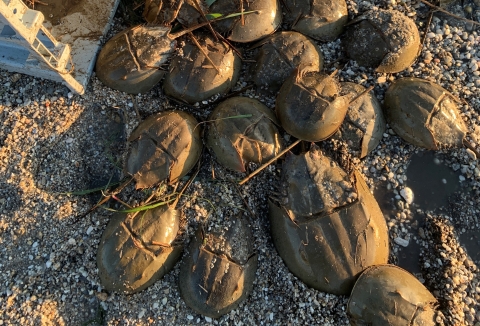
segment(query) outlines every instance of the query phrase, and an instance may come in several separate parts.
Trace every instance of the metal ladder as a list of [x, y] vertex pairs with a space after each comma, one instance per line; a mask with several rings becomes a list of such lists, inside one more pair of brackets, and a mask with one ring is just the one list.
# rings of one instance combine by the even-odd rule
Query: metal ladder
[[58, 42], [54, 38], [43, 25], [44, 20], [44, 16], [41, 12], [30, 9], [20, 0], [0, 0], [0, 67], [10, 71], [18, 72], [63, 83], [72, 91], [79, 94], [83, 94], [85, 90], [83, 86], [74, 78], [75, 69], [70, 55], [71, 49], [69, 45]]

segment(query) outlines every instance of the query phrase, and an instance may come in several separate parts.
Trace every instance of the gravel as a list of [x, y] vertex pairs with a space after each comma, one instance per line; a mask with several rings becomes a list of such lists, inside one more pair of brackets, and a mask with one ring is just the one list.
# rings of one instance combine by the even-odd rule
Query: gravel
[[[84, 96], [76, 96], [61, 84], [0, 70], [0, 271], [0, 325], [83, 325], [87, 324], [130, 325], [202, 324], [247, 325], [273, 324], [284, 325], [348, 325], [346, 310], [347, 297], [328, 294], [308, 288], [288, 271], [275, 249], [270, 238], [267, 202], [268, 195], [277, 190], [282, 162], [275, 163], [241, 187], [232, 184], [246, 176], [225, 171], [207, 151], [198, 176], [177, 205], [185, 213], [184, 236], [187, 240], [201, 223], [211, 230], [223, 225], [222, 212], [246, 211], [250, 214], [259, 266], [253, 292], [238, 308], [218, 319], [203, 317], [187, 307], [179, 295], [178, 286], [179, 264], [166, 276], [144, 291], [130, 296], [105, 291], [100, 284], [96, 264], [96, 251], [103, 231], [112, 213], [100, 208], [85, 215], [100, 198], [100, 194], [71, 194], [73, 190], [93, 189], [120, 180], [127, 147], [126, 139], [140, 120], [156, 112], [176, 108], [190, 112], [200, 119], [206, 120], [218, 96], [189, 107], [165, 98], [159, 85], [144, 95], [132, 96], [104, 87], [94, 75]], [[418, 263], [422, 271], [414, 273], [439, 300], [438, 325], [480, 325], [480, 282], [477, 262], [470, 259], [458, 239], [464, 232], [479, 232], [480, 169], [474, 152], [462, 148], [442, 151], [447, 165], [459, 173], [466, 196], [458, 196], [436, 212], [426, 212], [415, 203], [416, 194], [410, 192], [406, 173], [410, 157], [421, 150], [403, 142], [388, 126], [380, 145], [363, 160], [352, 160], [365, 176], [372, 190], [383, 185], [383, 208], [391, 239], [391, 263], [398, 263], [398, 254], [417, 245], [422, 249]], [[480, 69], [480, 37], [474, 25], [456, 20], [442, 14], [434, 17], [426, 30], [428, 8], [420, 2], [388, 0], [384, 2], [349, 0], [348, 5], [350, 18], [368, 9], [391, 8], [399, 10], [415, 20], [422, 35], [427, 32], [420, 58], [410, 68], [398, 74], [379, 74], [348, 61], [343, 65], [340, 40], [320, 45], [325, 57], [326, 72], [331, 74], [337, 67], [339, 80], [359, 83], [366, 87], [375, 84], [375, 93], [380, 101], [391, 81], [403, 76], [413, 76], [433, 80], [464, 101], [460, 111], [469, 128], [468, 141], [480, 145]], [[138, 205], [149, 195], [149, 191], [137, 191], [130, 185], [117, 196], [131, 205]], [[274, 98], [263, 96], [249, 88], [241, 95], [258, 98], [269, 107], [274, 108]], [[346, 145], [334, 140], [324, 142], [324, 148], [344, 149]], [[112, 32], [125, 28], [117, 17]], [[420, 225], [413, 217], [414, 213], [424, 216], [425, 222]], [[123, 207], [117, 200], [107, 205], [115, 210]], [[236, 86], [236, 91], [247, 85], [243, 76]], [[478, 10], [472, 12], [472, 18], [478, 19]], [[247, 170], [252, 171], [257, 167], [252, 163]], [[175, 190], [169, 185], [162, 192]]]

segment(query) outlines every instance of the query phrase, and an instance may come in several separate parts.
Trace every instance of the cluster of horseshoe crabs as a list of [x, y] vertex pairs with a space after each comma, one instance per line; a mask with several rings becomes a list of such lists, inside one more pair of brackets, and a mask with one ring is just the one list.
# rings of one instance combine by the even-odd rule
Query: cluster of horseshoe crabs
[[[149, 0], [145, 2], [144, 17], [150, 24], [131, 28], [114, 36], [101, 51], [96, 65], [97, 75], [107, 86], [130, 93], [146, 92], [162, 80], [164, 93], [188, 104], [202, 101], [218, 93], [228, 93], [236, 83], [242, 66], [241, 52], [232, 46], [232, 42], [252, 42], [257, 54], [247, 73], [259, 90], [277, 94], [274, 112], [259, 101], [243, 97], [231, 97], [216, 106], [207, 121], [206, 145], [222, 166], [244, 174], [248, 163], [267, 164], [285, 153], [281, 128], [305, 145], [332, 137], [347, 142], [353, 156], [363, 158], [378, 145], [386, 126], [381, 106], [372, 92], [357, 84], [337, 82], [335, 76], [323, 73], [323, 55], [315, 41], [330, 41], [341, 35], [347, 55], [359, 64], [387, 73], [399, 72], [412, 64], [419, 52], [419, 34], [414, 22], [399, 12], [388, 10], [369, 11], [347, 23], [346, 2], [306, 1], [286, 2], [285, 19], [293, 31], [276, 32], [282, 20], [282, 8], [277, 0], [255, 0], [245, 1]], [[351, 295], [347, 312], [353, 325], [434, 325], [436, 300], [415, 277], [396, 267], [387, 265], [389, 253], [388, 231], [383, 214], [360, 173], [353, 168], [348, 171], [316, 145], [312, 143], [309, 150], [296, 155], [289, 153], [284, 160], [278, 195], [270, 194], [269, 209], [272, 237], [278, 252], [291, 272], [310, 287], [329, 293]], [[175, 204], [159, 206], [144, 213], [117, 214], [112, 218], [103, 235], [98, 251], [97, 261], [102, 284], [107, 289], [131, 294], [143, 290], [168, 272], [180, 258], [183, 247], [181, 211], [175, 209]], [[180, 293], [189, 307], [206, 316], [219, 317], [240, 304], [252, 289], [257, 263], [248, 222], [242, 217], [233, 217], [233, 226], [224, 233], [206, 232], [200, 225], [191, 241], [180, 271]], [[137, 188], [151, 188], [162, 182], [174, 184], [188, 173], [200, 158], [202, 150], [201, 126], [191, 114], [179, 111], [166, 111], [147, 118], [132, 132], [125, 173], [135, 179]], [[466, 128], [459, 114], [455, 98], [440, 86], [428, 81], [405, 77], [393, 83], [386, 93], [384, 109], [388, 121], [397, 134], [412, 144], [431, 149], [468, 145], [465, 140]], [[177, 21], [184, 29], [173, 33], [171, 25]]]

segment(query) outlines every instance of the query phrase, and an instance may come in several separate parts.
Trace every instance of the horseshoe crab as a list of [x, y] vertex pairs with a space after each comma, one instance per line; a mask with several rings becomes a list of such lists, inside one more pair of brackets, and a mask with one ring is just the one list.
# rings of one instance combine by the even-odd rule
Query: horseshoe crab
[[336, 294], [349, 294], [356, 278], [367, 266], [387, 263], [389, 253], [388, 234], [386, 222], [378, 205], [361, 175], [356, 170], [352, 179], [333, 161], [322, 154], [316, 146], [308, 152], [297, 156], [293, 155], [287, 157], [283, 165], [281, 189], [281, 198], [276, 201], [270, 200], [269, 204], [272, 238], [278, 252], [291, 272], [307, 285], [321, 291]]
[[137, 189], [151, 187], [160, 182], [166, 179], [170, 184], [174, 183], [189, 172], [198, 160], [201, 154], [202, 148], [202, 141], [200, 135], [200, 129], [195, 118], [189, 114], [181, 111], [166, 111], [151, 116], [138, 125], [131, 135], [128, 140], [132, 142], [126, 164], [126, 172], [134, 177]]
[[408, 142], [417, 146], [433, 150], [437, 150], [442, 147], [462, 147], [465, 143], [465, 137], [468, 129], [459, 112], [457, 99], [453, 95], [437, 84], [430, 81], [417, 78], [408, 77], [399, 79], [392, 83], [388, 89], [385, 95], [384, 107], [387, 120], [394, 131], [401, 137]]
[[102, 236], [97, 253], [97, 265], [102, 286], [108, 290], [131, 294], [138, 292], [146, 288], [162, 277], [172, 269], [181, 256], [183, 246], [177, 239], [181, 212], [164, 205], [147, 211], [143, 214], [131, 214], [126, 216], [122, 213], [115, 214], [109, 222]]
[[333, 78], [323, 73], [315, 72], [301, 73], [297, 70], [288, 78], [282, 86], [276, 99], [276, 113], [283, 128], [290, 134], [299, 139], [314, 142], [320, 141], [328, 138], [336, 132], [342, 123], [348, 110], [350, 98], [349, 96], [340, 96], [340, 86]]
[[416, 325], [420, 326], [435, 325], [435, 306], [438, 304], [435, 298], [416, 277], [404, 270], [394, 265], [382, 265], [368, 267], [359, 277], [355, 284], [350, 297], [347, 308], [347, 312], [351, 325], [368, 325], [377, 326], [390, 325], [399, 326]]
[[170, 27], [158, 26], [137, 26], [125, 30], [112, 37], [104, 46], [100, 52], [96, 64], [96, 75], [105, 85], [111, 88], [131, 94], [145, 93], [155, 86], [164, 77], [165, 71], [161, 69], [174, 51], [176, 46], [176, 41], [168, 36], [170, 31]]
[[206, 316], [217, 318], [236, 308], [248, 296], [252, 289], [257, 267], [257, 255], [253, 253], [253, 237], [249, 227], [243, 218], [238, 218], [227, 231], [220, 233], [205, 233], [201, 227], [197, 230], [194, 237], [189, 246], [189, 254], [184, 258], [181, 268], [179, 278], [179, 285], [180, 293], [186, 304], [195, 311]]
[[[375, 148], [381, 140], [386, 129], [386, 125], [382, 110], [381, 105], [373, 93], [369, 92], [349, 105], [344, 121], [333, 138], [342, 139], [347, 142], [352, 150], [359, 158], [363, 158]], [[347, 95], [354, 94], [356, 97], [366, 91], [366, 88], [358, 84], [347, 82], [340, 83], [342, 95]]]
[[194, 39], [183, 46], [182, 51], [172, 59], [168, 73], [163, 83], [163, 87], [165, 94], [192, 104], [206, 99], [218, 93], [228, 92], [238, 79], [241, 68], [241, 60], [227, 44], [221, 41], [215, 41], [208, 35], [202, 35], [198, 40]]
[[368, 11], [350, 22], [344, 38], [344, 44], [347, 55], [361, 66], [372, 67], [378, 72], [387, 73], [394, 73], [399, 72], [409, 67], [414, 61], [418, 55], [420, 44], [420, 36], [416, 25], [414, 21], [400, 12], [395, 10], [387, 10], [379, 9]]
[[259, 87], [266, 87], [270, 92], [274, 93], [278, 91], [284, 82], [292, 73], [297, 68], [300, 72], [319, 71], [323, 68], [324, 59], [320, 49], [312, 40], [297, 32], [289, 32], [276, 33], [256, 45], [261, 47], [255, 59], [256, 63], [252, 68], [252, 75], [254, 83]]
[[217, 23], [216, 28], [221, 33], [227, 33], [227, 37], [230, 41], [245, 43], [255, 41], [273, 33], [279, 26], [282, 20], [282, 10], [277, 0], [216, 0], [210, 7], [210, 12], [228, 14], [235, 13], [239, 13], [243, 11], [257, 11], [257, 13], [243, 16], [239, 16]]
[[227, 168], [240, 172], [245, 172], [245, 164], [249, 162], [254, 162], [260, 164], [265, 162], [277, 155], [282, 150], [281, 137], [276, 126], [278, 123], [274, 113], [267, 107], [257, 100], [244, 97], [234, 97], [226, 100], [217, 106], [211, 114], [209, 118], [211, 124], [209, 127], [207, 137], [207, 144], [213, 151], [218, 161]]
[[318, 0], [299, 0], [295, 1], [284, 1], [287, 9], [286, 16], [292, 25], [292, 29], [312, 38], [321, 41], [333, 41], [341, 34], [348, 19], [348, 14], [347, 5], [345, 0], [336, 1]]

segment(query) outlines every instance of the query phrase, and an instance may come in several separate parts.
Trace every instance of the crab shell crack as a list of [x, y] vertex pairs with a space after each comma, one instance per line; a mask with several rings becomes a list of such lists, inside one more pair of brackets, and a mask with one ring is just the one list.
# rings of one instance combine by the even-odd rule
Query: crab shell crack
[[359, 277], [352, 291], [347, 308], [347, 312], [351, 325], [370, 325], [374, 326], [391, 325], [399, 326], [404, 325], [422, 326], [435, 325], [435, 308], [438, 304], [434, 297], [416, 277], [404, 270], [394, 265], [381, 265], [368, 267]]
[[132, 218], [122, 213], [115, 214], [109, 222], [102, 236], [97, 253], [97, 265], [102, 286], [107, 290], [130, 294], [138, 292], [146, 288], [162, 277], [172, 269], [181, 256], [183, 245], [174, 243], [179, 229], [180, 212], [169, 208], [165, 205], [147, 211]]
[[163, 77], [165, 72], [161, 68], [167, 61], [175, 50], [176, 45], [176, 41], [169, 38], [170, 27], [160, 26], [137, 26], [125, 30], [112, 37], [103, 47], [98, 57], [96, 64], [96, 75], [105, 85], [111, 88], [131, 94], [145, 93], [155, 86]]
[[133, 176], [136, 181], [136, 185], [137, 189], [150, 187], [155, 185], [164, 180], [173, 183], [185, 175], [191, 170], [198, 160], [201, 154], [203, 144], [200, 135], [200, 128], [195, 118], [189, 114], [181, 111], [166, 111], [150, 116], [145, 120], [134, 130], [129, 138], [131, 144], [129, 153], [126, 164], [126, 169], [127, 173]]
[[242, 97], [233, 97], [222, 102], [214, 109], [209, 118], [212, 122], [208, 128], [207, 141], [208, 147], [212, 149], [218, 161], [224, 166], [235, 171], [241, 172], [245, 172], [245, 164], [249, 162], [253, 162], [261, 164], [276, 156], [282, 149], [281, 137], [276, 126], [278, 123], [274, 113], [267, 107], [258, 100]]
[[437, 150], [443, 147], [462, 147], [468, 129], [460, 114], [456, 98], [450, 93], [437, 84], [430, 81], [417, 78], [408, 77], [399, 79], [390, 85], [385, 95], [384, 105], [386, 118], [393, 130], [401, 137], [408, 142], [414, 145], [432, 150]]

